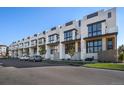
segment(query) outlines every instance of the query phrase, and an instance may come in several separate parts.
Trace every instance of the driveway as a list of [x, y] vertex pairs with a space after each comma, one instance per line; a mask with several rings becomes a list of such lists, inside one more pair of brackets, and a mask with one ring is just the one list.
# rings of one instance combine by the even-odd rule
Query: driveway
[[[24, 63], [25, 62], [19, 63], [19, 61], [15, 60], [16, 61], [12, 60], [11, 61], [7, 60], [0, 60], [0, 63], [2, 63], [0, 67], [0, 83], [1, 85], [6, 84], [13, 85], [17, 84], [16, 85], [52, 85], [83, 85], [96, 84], [100, 85], [107, 84], [107, 85], [114, 84], [124, 84], [124, 73], [123, 71], [107, 70], [100, 69], [88, 68], [83, 67], [79, 66], [75, 67], [76, 66], [70, 66], [59, 64], [59, 65], [47, 64], [45, 65], [40, 63]], [[25, 65], [27, 64], [28, 66], [29, 67], [18, 67], [20, 63], [21, 66], [22, 64]], [[9, 64], [7, 65], [8, 62], [13, 62], [16, 65], [14, 66]], [[31, 67], [31, 64], [34, 65], [35, 65], [35, 67]], [[36, 64], [40, 64], [40, 66], [36, 66]], [[16, 66], [17, 65], [18, 63], [18, 66]], [[29, 64], [30, 64], [30, 68], [29, 65]], [[42, 66], [43, 65], [45, 66]]]

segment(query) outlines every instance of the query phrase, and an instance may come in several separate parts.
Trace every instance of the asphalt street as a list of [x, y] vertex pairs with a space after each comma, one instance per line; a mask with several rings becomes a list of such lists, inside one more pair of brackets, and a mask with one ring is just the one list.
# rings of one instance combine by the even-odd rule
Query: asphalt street
[[124, 84], [124, 71], [106, 70], [103, 69], [87, 68], [80, 66], [70, 66], [59, 64], [48, 64], [28, 62], [22, 62], [15, 60], [0, 60], [0, 85], [120, 85]]

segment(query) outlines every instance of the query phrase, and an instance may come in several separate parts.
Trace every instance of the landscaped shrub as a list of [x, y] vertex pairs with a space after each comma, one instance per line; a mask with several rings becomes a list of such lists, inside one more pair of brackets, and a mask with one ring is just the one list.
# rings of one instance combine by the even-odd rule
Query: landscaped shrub
[[39, 51], [40, 55], [44, 55], [46, 53], [45, 46], [41, 46], [43, 47], [40, 47]]
[[70, 48], [68, 53], [71, 57], [72, 59], [72, 57], [75, 53], [75, 49], [76, 48], [72, 47]]
[[121, 53], [119, 56], [119, 61], [124, 62], [124, 53]]

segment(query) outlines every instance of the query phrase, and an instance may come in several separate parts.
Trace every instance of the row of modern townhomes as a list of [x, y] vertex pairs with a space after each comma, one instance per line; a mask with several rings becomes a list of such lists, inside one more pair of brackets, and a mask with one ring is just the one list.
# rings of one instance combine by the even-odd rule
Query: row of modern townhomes
[[[65, 59], [80, 60], [84, 60], [87, 58], [93, 58], [97, 60], [97, 59], [100, 58], [107, 57], [105, 58], [115, 56], [113, 55], [117, 53], [115, 51], [117, 48], [117, 37], [118, 29], [116, 23], [116, 8], [111, 8], [113, 9], [105, 10], [101, 10], [85, 16], [80, 20], [74, 20], [66, 23], [62, 25], [56, 26], [47, 31], [43, 31], [42, 33], [35, 34], [32, 36], [27, 37], [12, 43], [9, 47], [10, 56], [13, 57], [20, 57], [24, 55], [29, 55], [27, 56], [36, 55], [40, 55], [40, 54], [39, 50], [44, 48], [46, 51], [44, 55], [41, 55], [46, 59], [56, 60]], [[70, 52], [69, 54], [70, 49], [74, 50], [75, 52], [73, 56], [70, 56]]]

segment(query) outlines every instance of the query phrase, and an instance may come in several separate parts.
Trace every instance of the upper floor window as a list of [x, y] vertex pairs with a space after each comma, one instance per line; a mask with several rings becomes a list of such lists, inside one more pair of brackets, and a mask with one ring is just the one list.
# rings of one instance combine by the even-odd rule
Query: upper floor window
[[43, 35], [44, 34], [47, 32], [43, 31]]
[[94, 12], [96, 13], [93, 13], [89, 15], [87, 15], [87, 19], [94, 18], [92, 17], [98, 16], [98, 12]]
[[72, 31], [65, 31], [64, 34], [64, 40], [68, 41], [66, 40], [72, 40]]
[[102, 27], [101, 23], [95, 23], [88, 26], [88, 37], [97, 36], [102, 34], [102, 30], [101, 32], [102, 28]]
[[50, 35], [49, 37], [48, 35], [49, 42], [53, 42], [54, 40], [54, 35]]
[[21, 40], [24, 41], [24, 38]]
[[45, 44], [45, 38], [39, 38], [39, 44]]
[[111, 12], [108, 13], [108, 18], [111, 18], [112, 14], [111, 16]]
[[37, 34], [34, 34], [34, 37], [37, 37]]
[[57, 40], [59, 40], [59, 35], [56, 35]]
[[25, 45], [28, 46], [29, 46], [29, 42], [25, 42]]
[[23, 46], [23, 43], [20, 43], [20, 46]]
[[78, 21], [78, 25], [80, 28], [81, 24], [81, 20]]
[[53, 35], [49, 35], [48, 38], [48, 39], [50, 43], [54, 42], [58, 42], [59, 40], [59, 35], [57, 34], [51, 34]]
[[31, 43], [31, 45], [36, 45], [37, 44], [37, 40], [32, 40]]
[[62, 27], [63, 26], [60, 26], [60, 30]]
[[68, 26], [73, 24], [73, 21], [71, 21], [67, 23], [66, 22], [65, 26]]
[[30, 37], [27, 37], [27, 39], [30, 39]]
[[56, 27], [52, 27], [54, 28], [51, 28], [51, 30], [56, 30]]

